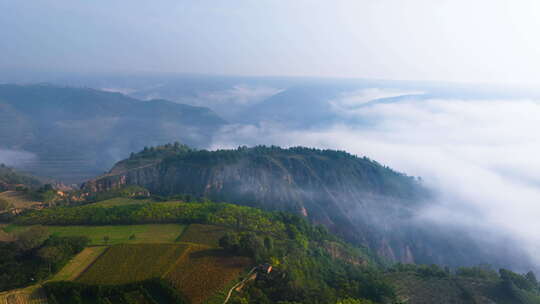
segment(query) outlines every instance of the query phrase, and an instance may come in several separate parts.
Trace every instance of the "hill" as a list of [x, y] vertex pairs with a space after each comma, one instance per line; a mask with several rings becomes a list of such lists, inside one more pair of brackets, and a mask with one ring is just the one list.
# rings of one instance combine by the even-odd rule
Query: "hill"
[[[88, 245], [100, 225], [152, 224], [175, 223], [190, 224], [177, 240], [159, 244], [142, 240], [138, 244], [140, 233], [135, 233], [137, 237], [121, 240], [99, 256], [83, 251], [50, 282], [44, 286], [49, 298], [65, 299], [77, 291], [83, 298], [103, 289], [102, 297], [111, 287], [109, 298], [119, 295], [125, 296], [133, 290], [147, 289], [145, 282], [158, 276], [192, 303], [222, 303], [230, 287], [236, 283], [240, 275], [255, 266], [270, 262], [274, 267], [271, 276], [261, 276], [254, 282], [249, 275], [246, 282], [261, 283], [247, 294], [239, 289], [233, 295], [234, 304], [246, 297], [252, 299], [254, 303], [271, 303], [283, 301], [306, 303], [333, 303], [342, 297], [367, 298], [379, 301], [393, 295], [391, 287], [382, 280], [381, 274], [376, 271], [377, 264], [365, 249], [353, 247], [332, 235], [322, 227], [311, 225], [301, 217], [283, 213], [271, 213], [253, 208], [222, 203], [166, 201], [115, 205], [91, 204], [80, 206], [67, 206], [29, 211], [16, 217], [14, 221], [20, 225], [46, 224], [50, 226], [33, 226], [28, 229], [52, 231], [51, 240], [85, 239]], [[4, 257], [7, 267], [12, 259], [17, 258], [17, 254]], [[6, 273], [6, 284], [16, 273], [11, 271]], [[57, 281], [57, 277], [69, 278], [75, 282]], [[346, 290], [339, 286], [338, 281], [352, 287]], [[32, 268], [27, 268], [25, 275], [32, 276]], [[114, 226], [123, 231], [129, 226]], [[85, 229], [72, 225], [86, 225]], [[161, 237], [161, 232], [155, 232], [157, 238]], [[72, 303], [72, 299], [61, 303]], [[79, 267], [87, 267], [83, 272]], [[51, 241], [45, 241], [45, 247]], [[55, 233], [65, 231], [70, 233]]]
[[513, 246], [502, 248], [490, 248], [472, 240], [465, 231], [414, 219], [418, 211], [431, 204], [429, 191], [424, 188], [419, 180], [393, 170], [365, 157], [358, 157], [341, 151], [325, 150], [297, 147], [288, 149], [260, 146], [251, 148], [241, 147], [235, 150], [225, 150], [211, 151], [190, 149], [185, 147], [168, 145], [148, 149], [116, 164], [109, 173], [83, 184], [83, 192], [96, 193], [122, 188], [126, 185], [137, 185], [145, 188], [155, 195], [187, 194], [193, 197], [206, 197], [216, 201], [234, 202], [270, 210], [281, 210], [303, 215], [315, 223], [322, 224], [334, 232], [352, 242], [366, 246], [391, 261], [442, 264], [452, 266], [462, 266], [486, 263], [507, 267], [513, 266], [516, 260], [527, 262], [527, 258]]
[[18, 187], [33, 189], [40, 187], [44, 182], [44, 180], [19, 172], [12, 168], [8, 167], [3, 164], [0, 164], [0, 192], [11, 190], [14, 190]]
[[[108, 174], [86, 183], [82, 188], [92, 193], [111, 190], [127, 184], [145, 187], [152, 193], [162, 195], [188, 194], [194, 197], [207, 197], [213, 200], [239, 203], [261, 207], [266, 209], [291, 211], [309, 217], [313, 222], [323, 224], [350, 240], [372, 247], [387, 257], [404, 261], [413, 257], [407, 256], [412, 249], [406, 250], [407, 244], [397, 232], [395, 227], [397, 214], [410, 214], [422, 205], [428, 193], [416, 179], [394, 171], [366, 158], [361, 158], [339, 151], [298, 148], [283, 149], [276, 147], [239, 148], [235, 150], [206, 151], [168, 146], [160, 146], [140, 152], [116, 164]], [[380, 231], [382, 226], [387, 226], [387, 231]]]
[[48, 176], [70, 183], [76, 183], [102, 173], [114, 163], [128, 155], [130, 151], [135, 151], [147, 146], [180, 140], [195, 146], [206, 144], [206, 140], [225, 122], [208, 108], [197, 107], [161, 100], [142, 101], [120, 94], [85, 88], [62, 87], [49, 85], [0, 85], [0, 149], [30, 152], [36, 156], [20, 166], [35, 175]]

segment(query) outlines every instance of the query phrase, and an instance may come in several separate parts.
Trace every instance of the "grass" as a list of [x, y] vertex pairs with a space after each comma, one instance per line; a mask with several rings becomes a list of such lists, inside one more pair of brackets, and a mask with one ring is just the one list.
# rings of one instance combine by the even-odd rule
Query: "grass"
[[98, 203], [94, 203], [91, 205], [98, 206], [111, 207], [115, 206], [132, 205], [139, 204], [143, 204], [153, 202], [153, 200], [149, 199], [135, 199], [119, 197], [118, 198], [114, 198], [97, 202]]
[[507, 303], [496, 298], [488, 299], [485, 295], [493, 296], [491, 291], [493, 283], [488, 281], [479, 279], [457, 278], [423, 278], [413, 273], [401, 272], [403, 273], [389, 273], [386, 278], [396, 289], [397, 296], [404, 300], [408, 300], [408, 303], [417, 303], [421, 304], [436, 303], [444, 304], [461, 303], [495, 303], [494, 299], [497, 299], [496, 303]]
[[161, 276], [167, 272], [183, 254], [187, 252], [190, 247], [188, 244], [140, 244], [136, 245], [128, 244], [124, 244], [111, 247], [92, 264], [92, 266], [82, 273], [76, 281], [88, 284], [98, 284], [111, 285], [132, 283]]
[[218, 226], [208, 225], [194, 224], [190, 224], [181, 236], [179, 241], [186, 242], [202, 244], [212, 247], [219, 247], [219, 239], [226, 234], [230, 229]]
[[7, 201], [13, 205], [13, 207], [18, 208], [28, 208], [33, 205], [36, 204], [41, 204], [41, 203], [34, 200], [27, 194], [17, 191], [7, 191], [3, 192], [0, 192], [0, 199], [6, 200]]
[[76, 256], [53, 277], [50, 281], [72, 281], [79, 277], [81, 273], [85, 271], [98, 257], [104, 253], [107, 247], [103, 246], [97, 247], [88, 247], [86, 248]]
[[[97, 206], [109, 207], [116, 206], [131, 205], [142, 204], [151, 203], [155, 203], [156, 201], [149, 198], [145, 199], [135, 199], [131, 198], [117, 197], [118, 198], [114, 198], [101, 201], [92, 204], [92, 205]], [[163, 203], [181, 203], [181, 201], [176, 201], [172, 200], [174, 201], [160, 202]]]
[[8, 232], [4, 231], [4, 228], [7, 226], [3, 224], [0, 224], [0, 241], [2, 242], [6, 242], [13, 241], [14, 239], [13, 235], [9, 234]]
[[[46, 226], [50, 233], [60, 236], [85, 236], [89, 237], [91, 241], [90, 245], [113, 245], [125, 243], [130, 243], [134, 244], [141, 243], [173, 243], [177, 240], [184, 230], [185, 226], [176, 224], [150, 224], [146, 225], [119, 225], [97, 226]], [[8, 232], [16, 233], [29, 228], [31, 226], [24, 226], [10, 225], [4, 228]], [[106, 243], [104, 239], [105, 235], [110, 238]], [[134, 235], [134, 239], [129, 238]]]

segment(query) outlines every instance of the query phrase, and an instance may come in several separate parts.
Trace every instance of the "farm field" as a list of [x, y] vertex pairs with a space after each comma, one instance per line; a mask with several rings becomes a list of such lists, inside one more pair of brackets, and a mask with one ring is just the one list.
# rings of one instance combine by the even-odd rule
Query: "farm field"
[[3, 191], [5, 192], [0, 192], [0, 199], [6, 200], [7, 201], [13, 205], [13, 207], [18, 208], [28, 208], [33, 205], [36, 204], [41, 204], [41, 203], [34, 200], [26, 194], [22, 192], [16, 191]]
[[81, 252], [77, 255], [52, 278], [51, 281], [73, 281], [85, 270], [102, 254], [103, 254], [108, 247], [102, 246], [97, 247], [87, 247]]
[[38, 286], [31, 286], [29, 287], [0, 293], [0, 304], [47, 304], [47, 298], [43, 289]]
[[[60, 236], [88, 236], [91, 241], [90, 245], [112, 245], [124, 243], [174, 243], [182, 233], [185, 227], [184, 225], [172, 224], [149, 224], [145, 225], [119, 225], [97, 226], [46, 226], [50, 233]], [[29, 228], [31, 226], [19, 226], [11, 225], [6, 227], [7, 231], [15, 233]], [[109, 241], [105, 242], [104, 237], [109, 237]], [[129, 238], [134, 235], [135, 238], [131, 239]]]
[[[156, 202], [154, 200], [150, 199], [136, 199], [120, 197], [116, 197], [118, 198], [114, 198], [93, 203], [93, 205], [98, 206], [111, 207], [115, 206], [132, 205], [150, 203]], [[168, 201], [166, 202], [160, 202], [163, 203], [181, 203], [181, 201]]]
[[192, 247], [182, 260], [166, 274], [164, 277], [188, 299], [191, 304], [201, 304], [235, 280], [252, 264], [251, 258], [232, 256], [219, 249], [204, 249]]
[[109, 207], [118, 206], [128, 205], [143, 204], [153, 202], [151, 199], [135, 199], [119, 197], [118, 198], [114, 198], [97, 202], [92, 204], [92, 205]]
[[185, 230], [180, 239], [181, 242], [185, 242], [203, 244], [212, 247], [219, 247], [219, 239], [225, 235], [229, 230], [228, 228], [218, 226], [210, 225], [194, 224], [190, 224]]
[[77, 282], [92, 284], [103, 284], [108, 285], [125, 284], [162, 276], [170, 268], [185, 254], [190, 246], [186, 244], [122, 244], [110, 247], [85, 271], [77, 278]]

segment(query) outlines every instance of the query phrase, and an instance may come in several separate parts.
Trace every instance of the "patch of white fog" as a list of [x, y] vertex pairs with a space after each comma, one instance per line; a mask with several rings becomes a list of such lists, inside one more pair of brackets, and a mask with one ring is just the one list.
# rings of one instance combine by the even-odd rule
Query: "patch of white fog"
[[333, 110], [343, 115], [349, 115], [354, 114], [354, 110], [358, 109], [359, 107], [378, 100], [388, 98], [424, 94], [424, 91], [410, 91], [398, 89], [378, 88], [369, 88], [341, 93], [337, 98], [329, 101], [330, 105], [332, 106]]
[[239, 105], [248, 105], [252, 104], [257, 103], [267, 98], [279, 93], [284, 90], [276, 88], [261, 86], [256, 86], [236, 85], [231, 88], [226, 90], [218, 91], [214, 91], [204, 92], [198, 95], [202, 98], [211, 101], [222, 103], [234, 104]]
[[11, 167], [23, 167], [27, 164], [34, 161], [37, 157], [36, 155], [30, 152], [25, 151], [21, 150], [5, 149], [0, 149], [0, 164], [4, 164]]
[[[335, 115], [356, 115], [360, 120], [370, 121], [370, 125], [337, 124], [315, 129], [288, 129], [283, 126], [270, 122], [253, 125], [239, 125], [227, 126], [216, 139], [213, 148], [231, 148], [239, 145], [272, 144], [284, 146], [306, 146], [344, 150], [362, 156], [367, 156], [400, 171], [416, 176], [421, 176], [426, 184], [438, 193], [438, 201], [424, 211], [419, 217], [450, 225], [466, 226], [474, 237], [482, 237], [482, 231], [497, 232], [519, 241], [532, 257], [540, 263], [540, 237], [538, 220], [540, 216], [540, 163], [540, 137], [538, 133], [540, 129], [540, 100], [473, 100], [409, 98], [396, 103], [374, 103], [345, 114], [340, 110]], [[352, 98], [346, 97], [344, 104], [369, 102], [368, 92]]]

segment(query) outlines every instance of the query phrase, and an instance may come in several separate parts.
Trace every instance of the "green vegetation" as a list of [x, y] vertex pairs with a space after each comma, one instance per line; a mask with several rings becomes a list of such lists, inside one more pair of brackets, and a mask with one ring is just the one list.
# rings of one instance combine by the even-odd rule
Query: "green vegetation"
[[[19, 233], [18, 249], [33, 250], [42, 264], [42, 273], [52, 273], [56, 271], [53, 258], [59, 249], [42, 249], [43, 238], [24, 240], [28, 228], [20, 225], [31, 223], [45, 223], [54, 238], [82, 235], [90, 237], [94, 244], [114, 245], [101, 254], [95, 252], [81, 253], [52, 280], [75, 280], [78, 285], [57, 285], [62, 286], [78, 286], [83, 304], [95, 288], [121, 288], [107, 294], [106, 298], [134, 296], [140, 304], [149, 300], [136, 285], [145, 280], [160, 278], [169, 284], [189, 303], [218, 303], [224, 299], [225, 291], [252, 267], [268, 263], [274, 267], [270, 273], [258, 273], [257, 278], [246, 284], [240, 292], [233, 291], [229, 304], [252, 303], [304, 303], [314, 304], [341, 303], [394, 303], [401, 301], [412, 303], [473, 303], [488, 299], [505, 304], [523, 304], [538, 303], [540, 291], [534, 274], [521, 275], [505, 270], [496, 272], [485, 266], [463, 267], [453, 270], [435, 265], [420, 265], [398, 264], [388, 269], [372, 254], [364, 248], [353, 247], [329, 233], [325, 227], [311, 225], [305, 218], [282, 212], [269, 212], [249, 207], [207, 201], [186, 203], [184, 195], [179, 202], [159, 202], [121, 197], [87, 205], [28, 211], [15, 219], [16, 225], [9, 225], [8, 230]], [[49, 291], [57, 297], [80, 297], [67, 292]]]
[[88, 239], [84, 237], [64, 237], [50, 236], [44, 227], [35, 226], [19, 234], [16, 242], [0, 242], [0, 291], [22, 287], [43, 280], [59, 270], [75, 255], [84, 249], [88, 243]]
[[109, 207], [127, 205], [142, 204], [147, 203], [154, 202], [154, 200], [150, 198], [139, 199], [135, 199], [123, 197], [117, 197], [113, 198], [104, 200], [100, 200], [93, 204], [95, 206], [100, 206]]
[[[271, 213], [248, 207], [207, 201], [202, 203], [192, 202], [159, 202], [128, 205], [120, 204], [111, 206], [94, 204], [72, 207], [58, 207], [28, 212], [16, 218], [17, 224], [42, 223], [52, 225], [81, 224], [91, 225], [110, 224], [173, 223], [192, 224], [178, 240], [216, 246], [224, 235], [237, 235], [242, 249], [236, 252], [229, 247], [222, 249], [196, 250], [186, 256], [187, 262], [179, 263], [164, 276], [189, 299], [203, 301], [226, 286], [240, 274], [254, 261], [258, 263], [269, 262], [276, 267], [273, 274], [264, 280], [260, 280], [246, 288], [242, 294], [236, 295], [230, 301], [249, 301], [255, 303], [267, 303], [283, 301], [293, 301], [301, 303], [331, 303], [347, 297], [358, 299], [366, 298], [376, 301], [393, 297], [392, 289], [383, 279], [380, 273], [368, 266], [352, 265], [331, 255], [324, 245], [333, 241], [346, 248], [353, 248], [329, 233], [324, 227], [311, 225], [303, 218], [285, 213]], [[109, 269], [116, 273], [125, 273], [138, 268], [137, 262], [145, 269], [158, 267], [145, 267], [146, 261], [159, 260], [155, 257], [130, 259], [139, 255], [136, 250], [132, 253], [124, 253], [130, 245], [120, 245], [118, 254], [111, 250], [110, 261], [108, 252], [99, 258], [88, 271], [81, 275], [80, 280], [86, 282], [84, 278], [92, 274], [94, 278], [114, 278], [113, 273], [105, 275], [101, 272]], [[141, 279], [148, 278], [158, 272], [144, 276], [142, 271], [140, 277], [136, 275], [122, 276]], [[355, 256], [357, 260], [370, 261], [364, 255]], [[149, 246], [140, 255], [152, 254]], [[200, 289], [203, 283], [213, 289]], [[131, 234], [125, 233], [128, 243]], [[114, 270], [113, 264], [123, 268]], [[135, 242], [140, 239], [136, 233]], [[206, 269], [203, 274], [199, 269]], [[105, 266], [100, 267], [101, 260]]]
[[277, 235], [285, 233], [284, 224], [272, 220], [273, 215], [257, 209], [229, 204], [208, 202], [204, 203], [196, 203], [166, 202], [164, 203], [150, 203], [130, 205], [107, 206], [107, 207], [92, 204], [74, 207], [58, 207], [39, 210], [31, 210], [15, 219], [14, 223], [22, 225], [32, 225], [36, 224], [49, 225], [108, 225], [162, 223], [177, 223], [188, 224], [192, 223], [211, 224], [216, 224], [237, 229], [265, 232]]
[[485, 265], [470, 267], [461, 267], [453, 271], [434, 265], [409, 265], [398, 264], [391, 268], [385, 275], [390, 282], [396, 287], [396, 292], [400, 298], [408, 298], [410, 303], [439, 303], [443, 304], [458, 303], [483, 303], [490, 302], [504, 304], [527, 304], [540, 303], [540, 287], [532, 271], [523, 275], [501, 268], [498, 272]]
[[[147, 225], [115, 225], [93, 226], [46, 226], [48, 231], [52, 234], [62, 237], [79, 236], [84, 236], [90, 239], [90, 245], [112, 245], [124, 243], [174, 243], [183, 232], [184, 226], [176, 224], [149, 224]], [[28, 226], [9, 225], [6, 230], [14, 233], [28, 229]], [[104, 237], [109, 237], [106, 243]]]
[[67, 304], [71, 303], [84, 304], [131, 304], [135, 303], [142, 304], [182, 304], [186, 303], [180, 295], [166, 282], [158, 278], [140, 282], [122, 285], [115, 285], [111, 286], [103, 285], [90, 285], [74, 282], [49, 282], [44, 285], [44, 289], [48, 297], [48, 304]]
[[206, 245], [212, 247], [219, 247], [219, 240], [231, 230], [221, 226], [210, 225], [192, 224], [188, 226], [188, 227], [181, 236], [180, 241], [185, 242], [192, 243], [196, 243]]
[[139, 186], [133, 185], [129, 185], [123, 187], [106, 191], [93, 193], [89, 196], [85, 198], [87, 202], [97, 202], [109, 200], [114, 200], [119, 202], [122, 201], [122, 198], [132, 198], [144, 201], [149, 201], [144, 199], [149, 198], [150, 194], [145, 188]]

